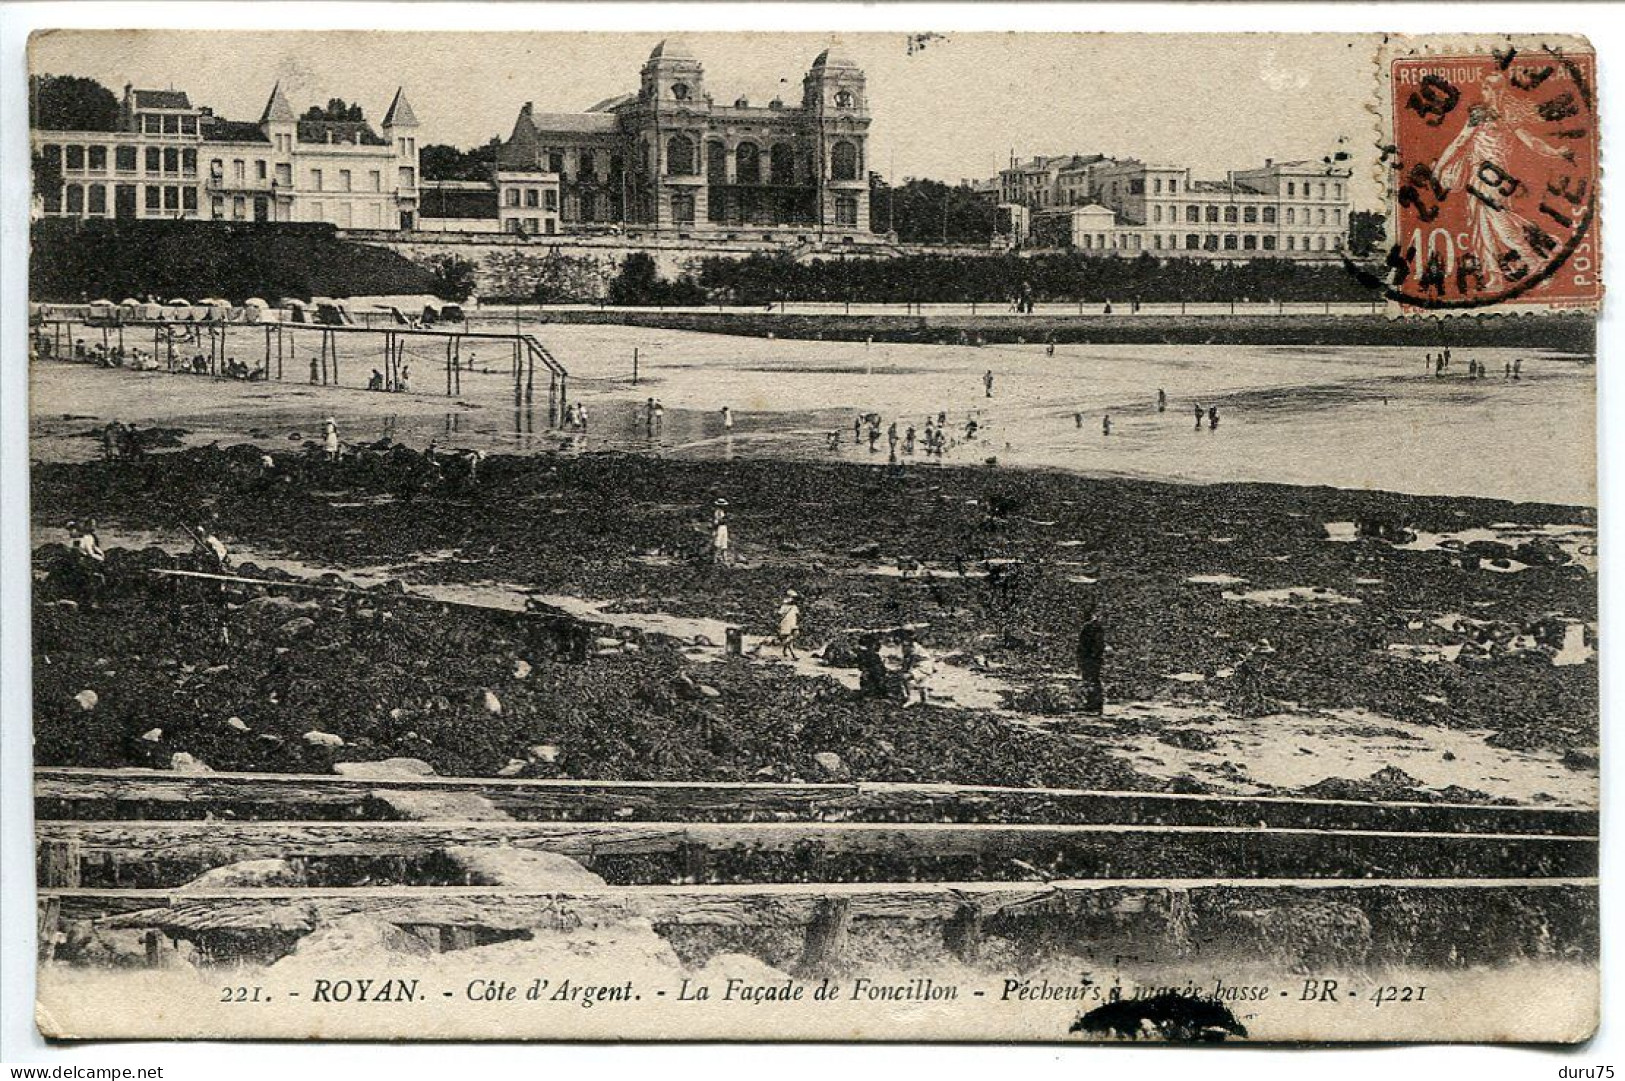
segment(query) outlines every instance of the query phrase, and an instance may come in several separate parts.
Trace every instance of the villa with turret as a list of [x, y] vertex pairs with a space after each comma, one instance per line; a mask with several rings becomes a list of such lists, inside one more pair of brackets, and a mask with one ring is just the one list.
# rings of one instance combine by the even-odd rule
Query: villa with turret
[[526, 101], [499, 152], [492, 181], [432, 182], [425, 186], [423, 229], [452, 232], [500, 232], [530, 236], [621, 234], [653, 234], [683, 240], [734, 240], [797, 243], [856, 243], [874, 239], [869, 226], [868, 133], [870, 118], [864, 71], [837, 45], [819, 52], [803, 76], [800, 102], [717, 101], [707, 87], [704, 64], [685, 44], [672, 38], [655, 47], [642, 69], [638, 91], [603, 100], [581, 113], [542, 112]]
[[47, 217], [328, 223], [346, 229], [414, 229], [417, 223], [419, 183], [417, 121], [403, 91], [397, 90], [377, 130], [363, 119], [313, 119], [297, 114], [278, 85], [273, 89], [258, 121], [234, 121], [215, 116], [209, 107], [194, 107], [185, 91], [124, 88], [118, 131], [32, 130], [33, 150], [62, 183], [37, 192], [36, 212]]

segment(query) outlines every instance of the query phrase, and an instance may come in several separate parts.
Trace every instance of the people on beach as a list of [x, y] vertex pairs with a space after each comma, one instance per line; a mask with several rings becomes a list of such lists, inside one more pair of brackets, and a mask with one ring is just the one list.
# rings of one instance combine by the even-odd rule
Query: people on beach
[[373, 369], [367, 385], [367, 390], [372, 391], [382, 391], [384, 387], [384, 375], [377, 369]]
[[725, 432], [731, 432], [734, 425], [733, 416], [730, 406], [724, 405], [721, 410], [722, 425]]
[[324, 420], [324, 451], [328, 461], [336, 461], [339, 455], [340, 441], [337, 425], [334, 417], [330, 416]]
[[777, 612], [778, 619], [776, 641], [781, 650], [782, 655], [792, 660], [798, 659], [794, 646], [799, 634], [800, 613], [798, 593], [793, 589], [788, 591]]
[[728, 503], [726, 499], [718, 498], [713, 507], [712, 536], [712, 556], [714, 564], [727, 567], [731, 562], [730, 540], [727, 511]]
[[229, 551], [223, 542], [202, 523], [186, 530], [193, 543], [195, 551], [214, 572], [223, 573], [230, 568]]
[[1207, 415], [1209, 431], [1216, 431], [1219, 424], [1219, 412], [1216, 406], [1210, 406], [1207, 411]]
[[1098, 716], [1103, 712], [1104, 700], [1102, 673], [1106, 649], [1105, 630], [1096, 606], [1092, 604], [1086, 609], [1079, 631], [1076, 648], [1076, 657], [1084, 696], [1083, 711]]
[[1159, 387], [1157, 394], [1157, 412], [1160, 414], [1166, 412], [1167, 400], [1166, 391]]
[[965, 431], [965, 438], [967, 442], [975, 439], [979, 428], [979, 421], [974, 417], [967, 420]]
[[1199, 431], [1203, 428], [1204, 413], [1204, 409], [1198, 401], [1193, 407], [1195, 422], [1195, 430]]
[[409, 393], [411, 389], [410, 376], [410, 368], [408, 364], [403, 363], [401, 366], [398, 380], [396, 386], [396, 390], [403, 393]]
[[1109, 414], [1104, 414], [1102, 420], [1102, 428], [1103, 436], [1110, 436], [1112, 429], [1112, 421]]
[[309, 370], [309, 381], [313, 386], [319, 382], [320, 372], [319, 358], [313, 356], [310, 361]]
[[1513, 381], [1521, 380], [1521, 372], [1522, 358], [1518, 358], [1513, 361], [1512, 374]]
[[853, 425], [853, 440], [854, 444], [860, 444], [862, 440], [863, 416], [859, 415], [854, 418]]
[[983, 379], [985, 394], [985, 398], [992, 398], [995, 378], [991, 368], [984, 373]]
[[70, 547], [76, 554], [100, 563], [105, 560], [105, 554], [99, 543], [96, 519], [88, 519], [82, 529], [76, 522], [71, 521], [66, 525], [70, 538]]
[[904, 695], [902, 707], [909, 708], [915, 704], [928, 705], [928, 682], [935, 669], [935, 659], [916, 636], [910, 635], [905, 646], [903, 658], [903, 679]]

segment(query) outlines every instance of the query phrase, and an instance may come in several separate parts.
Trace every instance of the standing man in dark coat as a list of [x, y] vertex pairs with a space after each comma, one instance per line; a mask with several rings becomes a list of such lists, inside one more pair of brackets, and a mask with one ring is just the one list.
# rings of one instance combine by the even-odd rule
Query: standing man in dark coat
[[1079, 631], [1077, 645], [1077, 660], [1084, 696], [1084, 712], [1095, 715], [1103, 714], [1104, 700], [1102, 672], [1106, 646], [1106, 638], [1104, 625], [1095, 606], [1091, 604], [1086, 610], [1085, 617]]

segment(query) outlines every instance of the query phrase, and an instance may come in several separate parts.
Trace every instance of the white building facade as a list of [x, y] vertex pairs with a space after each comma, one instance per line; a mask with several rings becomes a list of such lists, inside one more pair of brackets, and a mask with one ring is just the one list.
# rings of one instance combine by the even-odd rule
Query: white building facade
[[417, 122], [403, 92], [398, 90], [377, 133], [367, 121], [300, 119], [277, 86], [257, 122], [228, 121], [192, 104], [184, 91], [125, 89], [119, 132], [33, 130], [33, 149], [60, 178], [60, 187], [38, 192], [35, 212], [45, 217], [330, 223], [341, 228], [410, 229], [416, 226], [419, 184]]
[[[1317, 162], [1266, 162], [1261, 168], [1232, 172], [1223, 180], [1194, 180], [1187, 167], [1097, 157], [1054, 167], [1040, 202], [1026, 202], [1033, 211], [1032, 237], [1037, 244], [1105, 254], [1225, 258], [1284, 257], [1315, 260], [1337, 258], [1346, 246], [1351, 205], [1349, 170]], [[1034, 174], [1030, 171], [1007, 186], [1012, 192]]]

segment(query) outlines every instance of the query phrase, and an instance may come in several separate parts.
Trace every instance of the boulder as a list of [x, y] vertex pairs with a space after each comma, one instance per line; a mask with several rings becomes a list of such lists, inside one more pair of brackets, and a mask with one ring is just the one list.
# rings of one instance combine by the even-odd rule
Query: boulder
[[232, 716], [223, 723], [227, 726], [238, 731], [246, 732], [250, 730], [244, 721], [240, 717]]
[[556, 762], [560, 756], [561, 750], [556, 744], [535, 744], [526, 749], [531, 760], [545, 762], [551, 764]]
[[558, 853], [511, 847], [454, 846], [443, 850], [443, 854], [462, 873], [468, 885], [509, 886], [522, 889], [563, 891], [600, 888], [606, 884], [603, 878], [589, 871], [575, 860]]
[[527, 661], [521, 658], [515, 660], [514, 667], [514, 678], [519, 679], [526, 679], [532, 673], [532, 665]]
[[473, 792], [422, 790], [384, 790], [373, 791], [370, 796], [401, 820], [497, 821], [510, 820], [510, 816], [483, 797]]
[[140, 735], [140, 739], [147, 742], [154, 743], [160, 742], [163, 737], [163, 730], [157, 726]]
[[529, 764], [525, 759], [510, 758], [506, 764], [495, 772], [497, 777], [513, 777], [522, 774]]
[[319, 747], [339, 747], [344, 745], [344, 739], [337, 735], [317, 730], [310, 730], [303, 734], [304, 741], [309, 745]]
[[279, 857], [238, 862], [211, 869], [181, 886], [180, 890], [198, 890], [300, 886], [305, 884], [304, 876], [288, 861]]
[[83, 711], [88, 711], [93, 710], [99, 702], [99, 697], [95, 691], [90, 689], [84, 689], [75, 696], [75, 700]]
[[301, 616], [287, 621], [279, 626], [276, 631], [277, 635], [286, 640], [291, 640], [306, 634], [314, 628], [316, 622], [309, 617]]
[[813, 755], [813, 761], [821, 774], [828, 779], [844, 779], [848, 774], [847, 768], [841, 757], [833, 752], [820, 752]]
[[386, 780], [391, 779], [411, 779], [436, 776], [435, 771], [430, 764], [421, 759], [412, 757], [394, 757], [375, 761], [347, 761], [334, 763], [332, 768], [334, 773], [350, 778]]
[[482, 696], [483, 706], [490, 714], [501, 714], [503, 709], [502, 703], [495, 693], [489, 689], [485, 689]]
[[355, 963], [355, 959], [391, 954], [426, 958], [437, 950], [422, 937], [385, 920], [367, 914], [349, 914], [325, 922], [300, 939], [292, 953], [270, 966], [269, 971], [300, 967], [314, 963], [325, 967], [336, 966], [340, 969]]
[[172, 771], [190, 773], [202, 773], [213, 772], [209, 766], [188, 752], [177, 752], [171, 756], [169, 767]]

